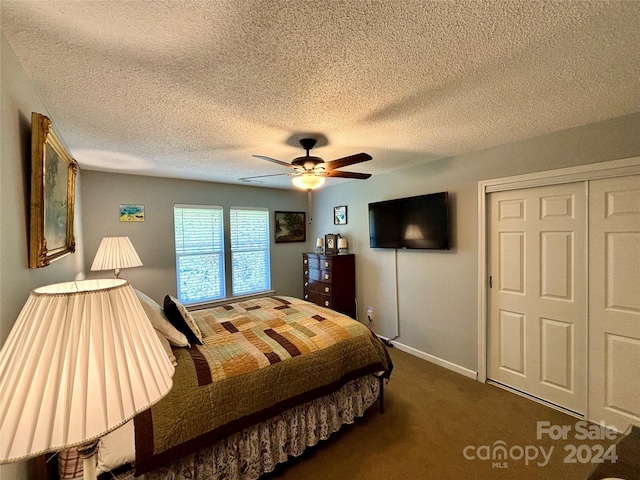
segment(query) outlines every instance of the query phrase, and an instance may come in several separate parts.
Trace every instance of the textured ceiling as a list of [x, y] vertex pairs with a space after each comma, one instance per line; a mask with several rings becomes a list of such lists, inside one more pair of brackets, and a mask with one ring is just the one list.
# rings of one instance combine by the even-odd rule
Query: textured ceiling
[[[50, 112], [56, 127], [82, 168], [236, 183], [241, 176], [286, 173], [286, 168], [251, 157], [254, 153], [289, 161], [305, 152], [295, 142], [304, 133], [323, 135], [326, 141], [311, 153], [329, 160], [363, 151], [373, 155], [373, 160], [345, 170], [378, 173], [640, 111], [640, 2], [568, 1], [289, 1], [83, 0], [15, 1], [1, 0], [1, 28]], [[286, 175], [262, 179], [267, 187], [290, 187]]]

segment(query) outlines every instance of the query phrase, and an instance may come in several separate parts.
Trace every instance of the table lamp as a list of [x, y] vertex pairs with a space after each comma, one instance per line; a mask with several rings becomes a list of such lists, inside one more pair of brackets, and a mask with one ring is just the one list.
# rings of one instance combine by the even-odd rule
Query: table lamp
[[92, 271], [101, 270], [114, 270], [115, 277], [119, 279], [120, 269], [125, 268], [137, 267], [143, 265], [129, 238], [125, 237], [104, 237], [99, 246], [91, 268]]
[[342, 237], [338, 239], [338, 252], [344, 254], [348, 253], [347, 246], [347, 239], [343, 237]]
[[[32, 290], [0, 354], [0, 464], [26, 460], [46, 453], [89, 444], [122, 425], [138, 413], [149, 408], [171, 391], [174, 368], [157, 337], [132, 287], [124, 279], [99, 279], [55, 284]], [[96, 479], [96, 464], [94, 455], [83, 459], [84, 479]]]

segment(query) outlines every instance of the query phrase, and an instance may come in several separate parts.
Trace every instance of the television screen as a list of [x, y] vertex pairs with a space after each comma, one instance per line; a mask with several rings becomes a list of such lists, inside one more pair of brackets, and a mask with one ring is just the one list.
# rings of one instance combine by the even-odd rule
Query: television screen
[[428, 249], [448, 250], [450, 246], [448, 204], [448, 191], [431, 194], [371, 203], [369, 205], [369, 218], [370, 244], [371, 248]]

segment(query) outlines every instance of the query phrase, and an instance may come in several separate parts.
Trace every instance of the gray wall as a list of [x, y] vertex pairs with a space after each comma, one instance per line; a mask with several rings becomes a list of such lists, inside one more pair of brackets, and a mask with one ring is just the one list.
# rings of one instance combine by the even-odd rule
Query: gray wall
[[[478, 231], [477, 208], [478, 181], [482, 180], [636, 156], [640, 156], [640, 113], [628, 116], [446, 159], [373, 177], [365, 181], [353, 181], [323, 188], [314, 194], [311, 238], [337, 232], [347, 237], [350, 251], [356, 254], [356, 282], [360, 318], [366, 318], [366, 307], [374, 307], [373, 330], [386, 337], [393, 337], [396, 333], [396, 259], [394, 250], [370, 249], [368, 234], [368, 202], [443, 191], [450, 191], [453, 245], [450, 251], [397, 251], [398, 310], [400, 323], [399, 343], [472, 371], [477, 371], [477, 311]], [[333, 225], [333, 206], [348, 205], [348, 224], [340, 226]]]
[[[301, 191], [286, 190], [171, 179], [90, 171], [83, 171], [85, 262], [89, 271], [101, 239], [106, 236], [128, 236], [141, 259], [143, 267], [126, 269], [121, 272], [121, 276], [159, 302], [168, 294], [176, 295], [175, 249], [173, 213], [174, 204], [218, 205], [224, 207], [226, 214], [230, 206], [244, 206], [269, 208], [273, 221], [273, 211], [307, 211], [307, 194]], [[307, 251], [307, 243], [274, 243], [272, 233], [271, 256], [272, 288], [280, 295], [302, 296], [301, 253]], [[143, 204], [145, 208], [145, 222], [119, 222], [119, 204]], [[113, 274], [111, 272], [88, 272], [87, 277], [105, 277]]]
[[[82, 276], [83, 266], [82, 238], [82, 211], [79, 197], [81, 182], [78, 177], [75, 230], [78, 247], [77, 253], [64, 257], [44, 268], [28, 269], [28, 231], [29, 223], [31, 115], [33, 111], [50, 116], [3, 34], [0, 49], [1, 92], [0, 109], [0, 156], [1, 160], [0, 183], [0, 347], [4, 344], [12, 327], [32, 289], [44, 285], [72, 280], [78, 276]], [[0, 478], [20, 480], [32, 477], [25, 462], [0, 466]]]

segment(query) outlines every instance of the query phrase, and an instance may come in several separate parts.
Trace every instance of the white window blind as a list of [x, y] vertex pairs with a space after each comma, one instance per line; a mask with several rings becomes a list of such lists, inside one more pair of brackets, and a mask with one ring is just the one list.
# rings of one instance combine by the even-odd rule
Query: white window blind
[[243, 295], [270, 290], [269, 214], [268, 210], [263, 209], [232, 207], [230, 211], [230, 231], [232, 274], [232, 291], [234, 296]]
[[216, 206], [206, 206], [174, 205], [174, 214], [177, 284], [178, 299], [184, 303], [193, 303], [225, 298], [223, 208]]

